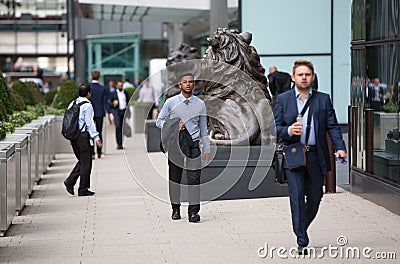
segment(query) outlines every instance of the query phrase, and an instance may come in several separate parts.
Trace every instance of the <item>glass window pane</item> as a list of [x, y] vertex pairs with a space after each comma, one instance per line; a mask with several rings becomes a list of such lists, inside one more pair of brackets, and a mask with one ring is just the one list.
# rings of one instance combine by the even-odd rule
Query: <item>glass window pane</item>
[[365, 38], [365, 0], [353, 0], [352, 5], [352, 40], [364, 40]]
[[360, 169], [365, 170], [365, 140], [364, 142], [365, 134], [365, 127], [364, 110], [366, 94], [366, 80], [365, 75], [366, 71], [365, 56], [365, 49], [352, 49], [352, 56], [351, 75], [352, 79], [351, 88], [351, 101], [352, 109], [351, 116], [352, 129], [351, 133], [352, 137], [351, 156], [351, 165], [355, 166]]
[[400, 183], [399, 162], [400, 151], [399, 130], [399, 97], [400, 75], [400, 44], [385, 44], [380, 46], [372, 47], [367, 47], [367, 60], [368, 76], [371, 81], [368, 87], [368, 104], [375, 110], [374, 115], [374, 128], [373, 139], [374, 151], [373, 156], [374, 164], [373, 169], [376, 176], [398, 184]]
[[366, 28], [367, 40], [387, 39], [391, 39], [400, 36], [399, 30], [399, 26], [400, 14], [399, 10], [400, 0], [383, 0], [379, 1], [373, 0], [366, 0]]
[[134, 51], [132, 43], [106, 43], [102, 45], [102, 68], [128, 68], [134, 66], [133, 58], [134, 56], [133, 51]]

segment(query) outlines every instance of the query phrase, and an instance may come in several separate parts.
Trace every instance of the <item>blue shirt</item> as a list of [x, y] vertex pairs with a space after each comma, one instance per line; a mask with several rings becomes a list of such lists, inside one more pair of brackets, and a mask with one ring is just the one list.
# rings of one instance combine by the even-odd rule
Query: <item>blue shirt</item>
[[[193, 140], [197, 140], [201, 139], [203, 146], [203, 153], [210, 153], [210, 144], [208, 136], [207, 125], [206, 107], [203, 101], [193, 95], [187, 99], [181, 93], [170, 98], [166, 100], [161, 110], [156, 122], [157, 127], [162, 128], [168, 115], [170, 119], [174, 118], [178, 118], [184, 123], [185, 127], [190, 134]], [[189, 100], [186, 105], [185, 100]]]
[[[79, 118], [78, 123], [79, 121], [79, 129], [82, 131], [88, 131], [90, 135], [94, 140], [95, 141], [100, 140], [99, 134], [96, 129], [96, 127], [94, 121], [94, 111], [92, 105], [89, 100], [85, 97], [79, 97], [76, 99], [76, 103], [81, 103], [82, 101], [86, 101], [89, 103], [82, 104], [80, 107]], [[74, 101], [73, 101], [69, 104], [68, 109], [71, 108]], [[84, 124], [86, 124], [86, 128], [83, 128]]]
[[[296, 86], [295, 91], [298, 113], [300, 114], [304, 106], [312, 94], [312, 90], [310, 88], [310, 91], [306, 98], [305, 98], [304, 102], [302, 102], [300, 94], [297, 89], [297, 87]], [[300, 139], [301, 143], [305, 144], [306, 132], [307, 122], [309, 110], [309, 106], [302, 118], [302, 122], [303, 124], [302, 129], [302, 133], [300, 137]], [[310, 127], [311, 125], [309, 138], [308, 143], [308, 145], [314, 145], [316, 144], [315, 140], [314, 121], [312, 116]], [[288, 130], [288, 134], [291, 136], [293, 135], [289, 132], [290, 128], [289, 126]]]

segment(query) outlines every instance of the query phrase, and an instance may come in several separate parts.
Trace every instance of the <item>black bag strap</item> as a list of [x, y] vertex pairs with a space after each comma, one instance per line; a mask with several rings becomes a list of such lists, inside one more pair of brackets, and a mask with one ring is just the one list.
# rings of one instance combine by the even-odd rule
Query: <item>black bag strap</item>
[[305, 113], [308, 107], [310, 106], [311, 109], [311, 103], [314, 93], [313, 91], [312, 94], [310, 97], [307, 101], [302, 110], [300, 114], [301, 115], [303, 116]]
[[301, 112], [301, 116], [302, 114], [303, 116], [307, 109], [308, 106], [309, 108], [309, 110], [307, 120], [306, 134], [305, 143], [306, 147], [308, 144], [309, 136], [311, 128], [311, 122], [313, 111], [313, 106], [312, 102], [315, 94], [313, 90], [311, 97], [307, 100], [306, 104], [303, 108]]
[[[86, 101], [83, 101], [79, 103], [78, 102], [79, 109], [83, 104], [88, 103], [90, 102]], [[86, 123], [86, 121], [80, 130], [81, 133], [86, 126], [87, 126]], [[75, 100], [74, 102], [76, 105], [77, 101], [77, 100]]]

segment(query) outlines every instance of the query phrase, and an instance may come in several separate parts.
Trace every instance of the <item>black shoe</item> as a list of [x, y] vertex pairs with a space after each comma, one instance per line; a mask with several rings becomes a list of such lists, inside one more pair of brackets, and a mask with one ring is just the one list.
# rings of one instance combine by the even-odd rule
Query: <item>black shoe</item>
[[68, 193], [72, 195], [74, 195], [74, 190], [73, 186], [70, 185], [68, 180], [66, 180], [65, 179], [64, 184]]
[[123, 146], [117, 146], [117, 148], [118, 150], [123, 149]]
[[178, 220], [181, 219], [180, 210], [178, 209], [173, 209], [172, 216], [170, 217], [174, 220]]
[[92, 196], [96, 193], [88, 190], [85, 190], [83, 191], [78, 192], [78, 196]]
[[306, 246], [300, 246], [299, 244], [298, 249], [298, 255], [308, 255], [308, 251]]
[[99, 159], [102, 157], [102, 153], [98, 153], [97, 155]]
[[200, 221], [200, 215], [197, 213], [191, 213], [189, 216], [189, 222], [191, 222], [195, 223]]

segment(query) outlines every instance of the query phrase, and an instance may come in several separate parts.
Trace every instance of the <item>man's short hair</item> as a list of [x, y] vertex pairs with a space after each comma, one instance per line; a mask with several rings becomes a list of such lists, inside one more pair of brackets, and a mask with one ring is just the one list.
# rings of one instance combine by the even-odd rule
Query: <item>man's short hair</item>
[[312, 62], [307, 60], [301, 59], [294, 61], [293, 72], [294, 75], [295, 73], [295, 71], [297, 67], [301, 66], [305, 66], [309, 68], [312, 72], [313, 75], [314, 73], [314, 67], [312, 63], [310, 63]]
[[189, 72], [185, 72], [181, 74], [179, 80], [180, 81], [181, 81], [183, 77], [188, 76], [189, 76], [193, 77], [194, 80], [194, 77], [193, 73]]
[[91, 72], [91, 76], [92, 80], [94, 80], [98, 81], [100, 78], [100, 71], [96, 70], [94, 70]]
[[91, 93], [91, 85], [87, 83], [83, 83], [81, 84], [80, 84], [78, 88], [80, 98], [81, 97], [85, 97], [87, 96], [90, 91]]

